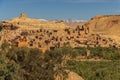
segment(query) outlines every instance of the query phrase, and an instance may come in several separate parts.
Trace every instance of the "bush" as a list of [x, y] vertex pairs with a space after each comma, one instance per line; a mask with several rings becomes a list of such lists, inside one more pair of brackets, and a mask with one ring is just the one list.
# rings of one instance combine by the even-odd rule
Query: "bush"
[[13, 61], [4, 62], [8, 59], [2, 59], [4, 58], [0, 57], [0, 80], [23, 80], [23, 77], [22, 79], [20, 72], [19, 74], [19, 69], [20, 69], [18, 64], [17, 64]]
[[31, 48], [22, 47], [18, 48], [16, 47], [14, 47], [10, 49], [6, 56], [7, 56], [7, 58], [11, 61], [13, 61], [17, 63], [20, 67], [21, 73], [22, 73], [22, 77], [26, 80], [38, 80], [36, 79], [41, 80], [54, 80], [54, 75], [61, 74], [66, 74], [66, 72], [64, 70], [64, 65], [66, 64], [63, 64], [63, 59], [64, 61], [63, 57], [65, 53], [66, 52], [62, 52], [65, 51], [61, 48], [57, 48], [51, 51], [47, 51], [44, 53], [42, 53], [39, 49], [33, 48], [29, 49]]

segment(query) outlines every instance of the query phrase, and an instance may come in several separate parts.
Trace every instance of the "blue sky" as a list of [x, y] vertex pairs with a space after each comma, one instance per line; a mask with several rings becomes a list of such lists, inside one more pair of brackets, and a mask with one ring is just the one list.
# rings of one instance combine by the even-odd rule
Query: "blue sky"
[[88, 20], [92, 17], [96, 15], [97, 15], [120, 14], [120, 0], [0, 0], [0, 20], [4, 20], [13, 18], [18, 16], [23, 12], [27, 13], [29, 17], [34, 18], [38, 18], [51, 20], [56, 19], [60, 20], [65, 19], [73, 19], [84, 20]]

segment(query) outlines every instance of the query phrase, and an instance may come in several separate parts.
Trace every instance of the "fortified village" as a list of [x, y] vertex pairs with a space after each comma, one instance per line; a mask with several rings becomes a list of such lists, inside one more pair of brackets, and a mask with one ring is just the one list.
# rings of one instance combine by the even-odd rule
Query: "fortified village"
[[[20, 47], [24, 46], [32, 48], [38, 48], [44, 52], [44, 51], [53, 49], [57, 47], [61, 47], [67, 45], [69, 45], [74, 48], [75, 47], [89, 47], [87, 46], [94, 47], [98, 47], [96, 46], [105, 47], [114, 47], [118, 48], [120, 47], [117, 41], [116, 41], [110, 37], [106, 37], [101, 35], [103, 34], [95, 33], [95, 29], [92, 21], [95, 19], [92, 19], [89, 21], [81, 25], [80, 24], [75, 26], [74, 27], [67, 24], [66, 22], [62, 21], [44, 21], [37, 19], [28, 18], [27, 15], [28, 14], [23, 13], [19, 16], [21, 17], [14, 18], [10, 20], [2, 21], [0, 24], [0, 44], [1, 44], [5, 41], [6, 41], [11, 45], [17, 46]], [[114, 24], [110, 23], [113, 25], [116, 23], [114, 21]], [[99, 18], [100, 20], [100, 17], [97, 17], [97, 19]], [[101, 17], [105, 17], [107, 16], [103, 16]], [[92, 22], [92, 26], [91, 24], [90, 22]], [[107, 17], [109, 17], [108, 15]], [[96, 20], [96, 17], [95, 18]]]

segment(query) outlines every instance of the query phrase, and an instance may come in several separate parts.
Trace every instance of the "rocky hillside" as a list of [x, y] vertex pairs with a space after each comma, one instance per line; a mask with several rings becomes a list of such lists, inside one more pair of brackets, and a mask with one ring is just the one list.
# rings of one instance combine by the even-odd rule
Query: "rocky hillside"
[[[44, 51], [47, 49], [53, 49], [56, 47], [61, 47], [65, 45], [69, 45], [73, 47], [85, 47], [89, 46], [94, 47], [98, 46], [105, 47], [120, 47], [118, 43], [111, 37], [110, 32], [114, 31], [114, 29], [118, 28], [119, 28], [119, 16], [97, 16], [92, 19], [88, 22], [82, 25], [81, 24], [75, 25], [72, 27], [68, 26], [65, 22], [61, 21], [43, 21], [36, 19], [28, 18], [26, 14], [21, 14], [21, 16], [17, 18], [14, 18], [10, 20], [1, 22], [0, 25], [1, 30], [3, 30], [0, 33], [1, 38], [0, 43], [1, 43], [6, 40], [8, 42], [12, 45], [15, 45], [19, 47], [24, 46], [30, 47], [33, 48], [35, 47], [43, 50]], [[103, 33], [105, 33], [107, 34], [106, 35], [103, 35]], [[116, 32], [116, 34], [118, 29], [117, 29]], [[107, 32], [108, 32], [109, 32], [108, 35]], [[110, 36], [110, 37], [108, 36], [109, 34]], [[107, 37], [105, 36], [107, 35]], [[109, 25], [106, 25], [107, 24]]]
[[44, 28], [64, 28], [68, 26], [62, 21], [45, 21], [37, 19], [32, 18], [28, 18], [27, 15], [28, 14], [23, 13], [19, 16], [21, 17], [14, 18], [10, 20], [6, 21], [3, 21], [0, 25], [0, 27], [1, 25], [3, 29], [4, 28], [8, 26], [12, 27], [10, 26], [14, 27], [15, 27], [15, 26], [20, 28], [21, 29], [31, 29]]
[[90, 27], [92, 33], [97, 33], [102, 35], [106, 37], [109, 37], [115, 39], [115, 40], [120, 42], [120, 37], [119, 39], [120, 35], [120, 15], [99, 15], [101, 16], [96, 16], [91, 19], [90, 21], [85, 24], [86, 26]]

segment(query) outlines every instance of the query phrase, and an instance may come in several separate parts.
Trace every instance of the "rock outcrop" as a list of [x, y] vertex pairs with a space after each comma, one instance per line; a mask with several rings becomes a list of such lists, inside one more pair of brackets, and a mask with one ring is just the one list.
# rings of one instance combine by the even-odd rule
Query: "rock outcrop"
[[18, 17], [23, 19], [27, 18], [27, 14], [25, 13], [21, 13], [20, 17]]
[[[68, 73], [66, 79], [65, 80], [85, 80], [83, 78], [76, 73], [68, 70], [65, 71]], [[64, 77], [65, 75], [60, 74], [56, 76], [55, 79], [56, 80], [64, 80], [63, 75]]]
[[14, 30], [19, 28], [15, 25], [6, 21], [2, 21], [4, 22], [0, 23], [0, 32], [2, 29], [9, 30]]
[[83, 78], [74, 72], [69, 72], [68, 74], [68, 78], [65, 80], [85, 80]]

